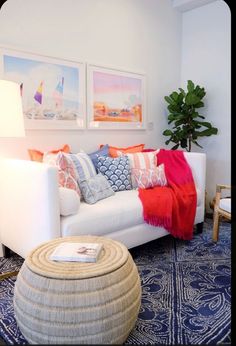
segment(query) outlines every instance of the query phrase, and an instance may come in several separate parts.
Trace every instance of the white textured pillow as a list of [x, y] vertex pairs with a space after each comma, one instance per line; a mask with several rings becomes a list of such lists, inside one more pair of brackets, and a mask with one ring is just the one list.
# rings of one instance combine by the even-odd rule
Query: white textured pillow
[[61, 187], [59, 187], [60, 210], [60, 215], [65, 216], [75, 214], [78, 212], [80, 205], [80, 198], [76, 191], [72, 189]]

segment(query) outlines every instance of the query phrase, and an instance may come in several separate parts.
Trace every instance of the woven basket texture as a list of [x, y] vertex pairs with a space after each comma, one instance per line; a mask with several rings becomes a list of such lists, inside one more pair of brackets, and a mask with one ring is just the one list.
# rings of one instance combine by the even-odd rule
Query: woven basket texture
[[[59, 238], [43, 244], [32, 251], [23, 264], [16, 280], [13, 300], [16, 320], [22, 333], [30, 344], [120, 344], [124, 343], [135, 324], [140, 309], [141, 291], [140, 278], [135, 264], [126, 247], [122, 244], [108, 238], [88, 236], [74, 237]], [[55, 247], [62, 241], [81, 242], [103, 242], [104, 248], [99, 259], [96, 263], [69, 262], [55, 262], [49, 260], [49, 256]]]

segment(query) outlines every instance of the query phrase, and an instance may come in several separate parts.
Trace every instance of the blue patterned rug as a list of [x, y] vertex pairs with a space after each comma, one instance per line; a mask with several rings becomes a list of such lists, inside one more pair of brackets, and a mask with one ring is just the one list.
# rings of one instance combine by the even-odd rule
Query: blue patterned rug
[[[134, 344], [193, 345], [219, 344], [231, 345], [231, 223], [221, 223], [220, 239], [216, 244], [211, 241], [212, 229], [212, 220], [207, 219], [204, 225], [203, 234], [195, 234], [193, 240], [189, 241], [176, 240], [171, 236], [167, 236], [130, 250], [140, 274], [142, 286], [142, 303], [136, 326], [129, 336], [125, 344]], [[27, 344], [16, 324], [12, 302], [15, 277], [0, 281], [0, 335], [7, 344]], [[19, 268], [24, 261], [16, 255], [8, 260], [0, 258], [0, 273]]]

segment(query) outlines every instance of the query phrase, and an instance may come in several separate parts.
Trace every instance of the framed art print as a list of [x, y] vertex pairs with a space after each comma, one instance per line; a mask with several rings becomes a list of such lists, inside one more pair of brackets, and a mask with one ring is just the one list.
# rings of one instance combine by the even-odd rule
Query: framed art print
[[10, 49], [0, 48], [0, 78], [13, 81], [19, 83], [21, 91], [25, 124], [25, 129], [66, 129], [70, 130], [77, 129], [82, 129], [86, 127], [85, 76], [85, 65], [84, 63], [65, 60], [22, 52]]
[[115, 129], [119, 130], [126, 129], [146, 129], [145, 88], [145, 76], [141, 74], [92, 65], [87, 65], [87, 127], [90, 129]]

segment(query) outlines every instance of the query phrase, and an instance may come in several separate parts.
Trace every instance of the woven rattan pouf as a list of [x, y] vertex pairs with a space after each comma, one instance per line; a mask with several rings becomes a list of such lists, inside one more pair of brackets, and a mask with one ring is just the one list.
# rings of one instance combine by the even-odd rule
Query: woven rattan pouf
[[[135, 324], [139, 312], [141, 297], [141, 289], [140, 280], [136, 265], [126, 247], [119, 242], [104, 237], [86, 236], [60, 238], [44, 243], [33, 250], [25, 260], [16, 280], [14, 295], [14, 310], [17, 323], [22, 333], [29, 343], [34, 344], [120, 344], [124, 343]], [[70, 262], [60, 262], [52, 261], [48, 258], [52, 252], [61, 242], [102, 242], [104, 246], [97, 263]]]

